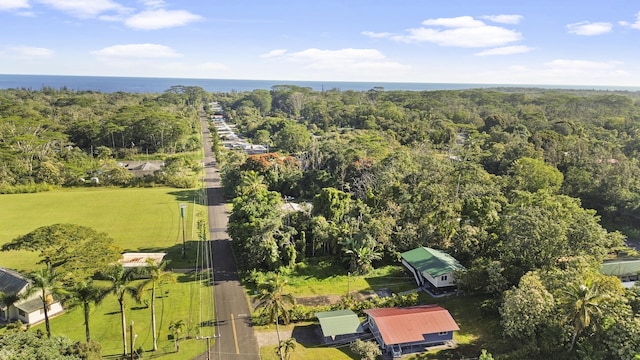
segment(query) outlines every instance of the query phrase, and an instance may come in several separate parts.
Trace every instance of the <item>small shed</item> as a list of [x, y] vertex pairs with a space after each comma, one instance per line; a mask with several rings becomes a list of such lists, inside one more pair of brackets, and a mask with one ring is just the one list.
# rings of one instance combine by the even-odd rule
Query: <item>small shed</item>
[[123, 253], [120, 262], [123, 267], [127, 268], [138, 267], [143, 267], [147, 266], [148, 259], [151, 259], [155, 265], [159, 265], [167, 254], [168, 253]]
[[319, 321], [325, 343], [339, 341], [350, 340], [357, 337], [364, 332], [364, 329], [356, 314], [352, 310], [346, 309], [348, 310], [342, 310], [319, 312], [315, 314]]
[[402, 263], [413, 275], [418, 286], [427, 286], [436, 292], [454, 291], [456, 289], [454, 273], [466, 269], [455, 258], [442, 251], [426, 247], [420, 247], [409, 251], [401, 253]]

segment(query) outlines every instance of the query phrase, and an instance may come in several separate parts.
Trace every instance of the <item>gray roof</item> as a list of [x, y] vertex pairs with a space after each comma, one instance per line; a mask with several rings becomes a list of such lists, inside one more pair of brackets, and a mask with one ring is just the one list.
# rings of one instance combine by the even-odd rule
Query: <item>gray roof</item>
[[22, 310], [27, 313], [32, 313], [36, 311], [44, 308], [43, 303], [40, 297], [36, 297], [36, 298], [22, 302], [14, 304], [15, 307]]
[[17, 272], [4, 268], [0, 268], [0, 292], [3, 292], [4, 294], [11, 295], [19, 294], [30, 282], [23, 276]]
[[603, 274], [613, 276], [623, 276], [638, 275], [640, 272], [640, 258], [628, 258], [624, 259], [618, 259], [614, 260], [606, 261], [601, 265], [600, 272]]

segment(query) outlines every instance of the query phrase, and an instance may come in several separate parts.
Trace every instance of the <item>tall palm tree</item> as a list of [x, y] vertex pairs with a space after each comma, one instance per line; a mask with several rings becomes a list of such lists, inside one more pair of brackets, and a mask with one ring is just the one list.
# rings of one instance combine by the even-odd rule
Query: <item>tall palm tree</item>
[[[295, 300], [291, 294], [285, 292], [285, 288], [287, 284], [287, 280], [279, 274], [274, 274], [261, 287], [261, 292], [257, 298], [258, 302], [255, 308], [258, 309], [262, 309], [262, 314], [267, 316], [267, 319], [271, 322], [275, 322], [278, 340], [278, 344], [280, 344], [280, 337], [278, 324], [281, 318], [282, 318], [284, 324], [288, 324], [289, 320], [289, 306], [295, 305]], [[279, 349], [279, 353], [280, 359], [283, 359], [282, 349]]]
[[49, 307], [54, 301], [53, 295], [60, 295], [65, 293], [65, 291], [58, 282], [58, 275], [51, 271], [47, 267], [31, 273], [30, 277], [32, 281], [32, 288], [39, 292], [39, 297], [42, 303], [47, 337], [51, 339], [51, 333], [49, 317], [48, 313]]
[[147, 259], [147, 263], [146, 267], [148, 272], [149, 277], [138, 286], [136, 290], [136, 300], [140, 301], [144, 293], [149, 290], [151, 291], [151, 316], [153, 340], [153, 351], [157, 351], [158, 348], [157, 343], [157, 334], [155, 308], [156, 290], [156, 286], [163, 283], [176, 282], [175, 278], [172, 273], [165, 271], [167, 262], [163, 262], [157, 265], [152, 259]]
[[564, 305], [566, 312], [566, 319], [571, 323], [574, 329], [569, 350], [573, 349], [578, 335], [588, 328], [594, 315], [602, 314], [601, 305], [611, 297], [605, 290], [601, 288], [597, 282], [588, 281], [586, 284], [570, 284], [567, 288], [562, 290], [562, 297], [560, 301]]
[[107, 277], [111, 283], [111, 287], [107, 290], [116, 296], [120, 306], [122, 331], [123, 355], [127, 356], [127, 333], [126, 316], [125, 312], [126, 308], [125, 303], [125, 295], [135, 296], [136, 292], [136, 288], [130, 283], [133, 279], [133, 274], [131, 270], [127, 270], [121, 265], [114, 265], [107, 274]]
[[98, 305], [108, 293], [108, 291], [96, 286], [92, 280], [89, 278], [75, 283], [69, 288], [71, 294], [70, 303], [72, 305], [81, 304], [83, 308], [86, 341], [89, 342], [91, 341], [89, 321], [90, 319], [90, 311], [91, 303]]

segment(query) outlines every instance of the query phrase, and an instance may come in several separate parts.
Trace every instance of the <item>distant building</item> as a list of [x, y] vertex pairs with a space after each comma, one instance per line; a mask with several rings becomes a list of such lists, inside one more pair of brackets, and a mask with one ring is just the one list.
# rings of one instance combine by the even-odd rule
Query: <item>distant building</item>
[[157, 160], [159, 161], [123, 161], [118, 163], [118, 165], [130, 171], [131, 174], [135, 177], [143, 177], [147, 175], [154, 175], [155, 172], [161, 170], [165, 165], [164, 161]]
[[615, 276], [619, 278], [625, 288], [630, 288], [634, 286], [639, 279], [640, 269], [640, 258], [625, 258], [619, 259], [605, 261], [601, 266], [600, 271], [603, 275]]

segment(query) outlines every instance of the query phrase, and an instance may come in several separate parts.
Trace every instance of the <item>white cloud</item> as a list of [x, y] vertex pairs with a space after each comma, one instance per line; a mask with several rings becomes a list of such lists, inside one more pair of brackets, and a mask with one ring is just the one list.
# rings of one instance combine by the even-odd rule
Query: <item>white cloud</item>
[[127, 19], [124, 23], [130, 28], [146, 30], [154, 30], [182, 26], [192, 22], [202, 20], [201, 16], [193, 14], [184, 10], [172, 10], [158, 9], [141, 12]]
[[544, 63], [526, 65], [522, 64], [514, 65], [504, 68], [489, 69], [474, 73], [478, 82], [502, 84], [560, 85], [567, 86], [575, 85], [582, 86], [624, 84], [628, 86], [634, 86], [635, 82], [630, 79], [630, 74], [624, 67], [624, 63], [617, 61], [598, 61], [574, 59], [558, 59]]
[[532, 50], [530, 47], [522, 45], [518, 45], [516, 46], [510, 46], [494, 48], [482, 51], [475, 54], [477, 56], [483, 56], [504, 55], [509, 55], [527, 53]]
[[472, 28], [485, 26], [485, 23], [470, 16], [460, 16], [462, 17], [447, 18], [429, 19], [422, 22], [423, 25], [432, 26], [437, 26], [457, 28], [462, 27], [474, 27]]
[[569, 24], [567, 26], [569, 33], [578, 35], [589, 36], [598, 35], [610, 32], [612, 29], [612, 24], [604, 22], [596, 22], [592, 23], [590, 22], [585, 21], [577, 23]]
[[35, 0], [41, 3], [48, 5], [54, 8], [71, 14], [78, 17], [87, 18], [95, 17], [102, 13], [111, 11], [122, 12], [126, 12], [130, 10], [117, 3], [110, 0]]
[[388, 38], [394, 36], [394, 34], [387, 32], [379, 32], [381, 33], [368, 31], [363, 31], [362, 34], [369, 37], [374, 38]]
[[635, 29], [640, 29], [640, 13], [639, 11], [636, 15], [636, 19], [634, 23], [630, 23], [626, 21], [621, 21], [618, 23], [622, 26], [629, 27]]
[[579, 72], [583, 71], [604, 70], [609, 70], [613, 69], [622, 64], [621, 62], [613, 61], [602, 62], [585, 60], [556, 59], [556, 60], [551, 61], [544, 64], [550, 69], [561, 71], [568, 71]]
[[28, 0], [0, 0], [0, 11], [3, 10], [12, 10], [16, 9], [29, 8], [30, 6], [28, 2]]
[[138, 59], [161, 58], [175, 58], [183, 56], [167, 46], [147, 43], [148, 44], [136, 44], [116, 45], [91, 52], [92, 55], [104, 58], [121, 58]]
[[10, 55], [22, 59], [27, 59], [44, 58], [51, 57], [55, 53], [51, 50], [46, 48], [26, 46], [17, 46], [13, 47], [8, 47], [7, 49]]
[[166, 5], [165, 4], [164, 0], [143, 0], [142, 2], [144, 5], [145, 6], [149, 8], [162, 8]]
[[499, 15], [494, 15], [482, 16], [483, 19], [486, 19], [493, 22], [507, 24], [517, 24], [522, 20], [523, 16], [521, 15], [508, 15], [503, 14]]
[[372, 73], [383, 71], [407, 71], [409, 67], [400, 63], [388, 60], [381, 52], [375, 49], [352, 49], [324, 50], [312, 48], [293, 53], [283, 54], [284, 58], [295, 63], [301, 64], [304, 68], [309, 69], [324, 71], [328, 70], [340, 73], [356, 72], [348, 75], [358, 76], [358, 72]]
[[271, 50], [270, 52], [263, 54], [260, 55], [261, 58], [269, 58], [276, 57], [284, 55], [288, 51], [285, 49], [274, 49], [276, 50]]
[[462, 17], [430, 19], [421, 22], [426, 27], [415, 28], [409, 29], [407, 34], [402, 35], [387, 33], [363, 32], [363, 34], [371, 37], [382, 38], [389, 38], [397, 41], [410, 43], [415, 42], [430, 42], [441, 46], [464, 47], [468, 48], [483, 47], [497, 47], [521, 40], [522, 36], [519, 32], [502, 27], [487, 25], [483, 21], [475, 19], [470, 16], [460, 16]]

